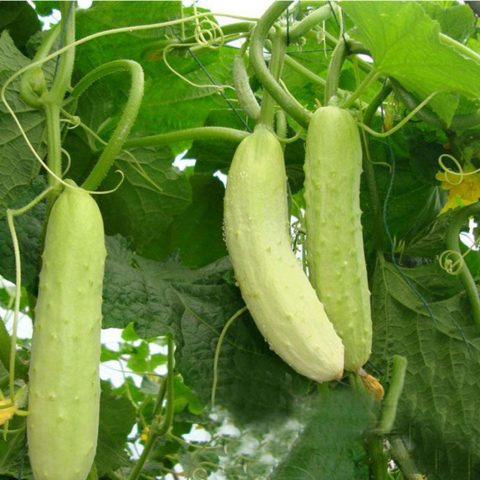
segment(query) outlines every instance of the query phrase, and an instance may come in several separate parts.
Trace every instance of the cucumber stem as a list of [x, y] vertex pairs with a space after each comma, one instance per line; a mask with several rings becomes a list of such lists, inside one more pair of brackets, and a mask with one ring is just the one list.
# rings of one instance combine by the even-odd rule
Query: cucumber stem
[[388, 467], [387, 459], [384, 451], [383, 438], [371, 434], [367, 441], [367, 446], [369, 458], [370, 468], [373, 480], [389, 480]]
[[390, 439], [391, 446], [390, 451], [395, 462], [399, 467], [402, 473], [406, 480], [421, 480], [425, 478], [424, 476], [420, 474], [405, 445], [403, 441], [400, 437], [395, 437]]
[[264, 59], [263, 52], [264, 45], [271, 28], [277, 19], [292, 2], [290, 1], [276, 1], [268, 8], [259, 20], [253, 31], [250, 43], [250, 58], [252, 66], [258, 79], [263, 86], [282, 108], [303, 127], [307, 129], [311, 113], [301, 105], [298, 101], [286, 94], [281, 86], [275, 79], [267, 67]]
[[[62, 158], [61, 143], [60, 110], [59, 103], [48, 101], [43, 104], [44, 111], [46, 118], [47, 152], [47, 164], [51, 171], [58, 177], [62, 177]], [[61, 189], [61, 185], [57, 179], [53, 175], [48, 175], [48, 185], [52, 188], [48, 200], [48, 211], [50, 210]]]
[[380, 420], [375, 432], [377, 435], [382, 436], [390, 433], [393, 427], [397, 411], [398, 404], [403, 388], [408, 363], [407, 358], [399, 355], [394, 355], [393, 358], [392, 372], [390, 385], [385, 397]]
[[336, 45], [333, 52], [328, 68], [326, 83], [325, 88], [325, 97], [324, 99], [325, 105], [328, 105], [331, 100], [337, 93], [341, 71], [344, 62], [346, 58], [346, 44], [343, 38], [341, 38]]
[[[62, 54], [59, 59], [55, 73], [55, 78], [49, 93], [50, 101], [61, 104], [66, 92], [70, 85], [75, 55], [75, 48], [70, 48]], [[65, 2], [61, 2], [60, 6], [62, 15], [62, 45], [68, 45], [75, 41], [75, 2], [71, 0]]]

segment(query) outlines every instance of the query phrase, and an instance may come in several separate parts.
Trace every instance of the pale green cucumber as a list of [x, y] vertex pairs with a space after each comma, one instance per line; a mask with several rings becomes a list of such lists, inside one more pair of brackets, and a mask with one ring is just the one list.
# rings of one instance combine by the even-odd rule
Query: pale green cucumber
[[99, 376], [102, 287], [106, 252], [102, 218], [96, 203], [87, 192], [67, 188], [59, 197], [52, 208], [47, 227], [35, 317], [29, 378], [29, 414], [27, 418], [27, 430], [29, 454], [35, 480], [86, 480], [95, 456], [98, 431], [100, 386]]
[[228, 250], [243, 298], [258, 328], [272, 349], [297, 372], [316, 381], [321, 382], [340, 378], [343, 373], [344, 349], [341, 341], [329, 320], [322, 305], [290, 247], [290, 242], [285, 169], [282, 149], [276, 137], [265, 128], [257, 128], [255, 132], [242, 141], [236, 152], [229, 172], [225, 197], [225, 236]]
[[348, 111], [334, 106], [320, 107], [311, 118], [306, 141], [305, 177], [306, 227], [307, 232], [306, 249], [311, 281], [345, 347], [345, 369], [351, 371], [356, 371], [366, 363], [371, 353], [372, 333], [370, 298], [363, 244], [359, 198], [362, 167], [362, 150], [358, 128], [354, 119]]

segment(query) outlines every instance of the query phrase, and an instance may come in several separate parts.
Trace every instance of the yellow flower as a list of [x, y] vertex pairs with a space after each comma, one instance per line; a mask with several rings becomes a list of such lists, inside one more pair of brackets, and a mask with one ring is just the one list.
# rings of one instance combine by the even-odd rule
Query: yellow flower
[[17, 411], [17, 407], [9, 398], [0, 400], [0, 425], [2, 425], [9, 421], [15, 414]]
[[141, 440], [145, 442], [147, 441], [149, 436], [149, 432], [150, 430], [148, 426], [146, 426], [141, 433], [140, 438]]
[[480, 173], [470, 173], [466, 170], [463, 175], [463, 176], [456, 174], [445, 172], [437, 172], [435, 178], [441, 182], [441, 186], [443, 189], [448, 191], [448, 198], [446, 203], [440, 213], [443, 213], [450, 209], [460, 206], [465, 206], [474, 203], [480, 199]]

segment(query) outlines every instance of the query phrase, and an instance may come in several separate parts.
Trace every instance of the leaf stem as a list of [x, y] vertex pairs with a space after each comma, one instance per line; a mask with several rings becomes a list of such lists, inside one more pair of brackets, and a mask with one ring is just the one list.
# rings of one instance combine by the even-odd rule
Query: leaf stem
[[304, 76], [313, 83], [323, 86], [327, 85], [326, 84], [326, 80], [321, 77], [288, 55], [286, 55], [284, 60], [285, 64], [292, 68]]
[[212, 386], [211, 397], [211, 402], [212, 408], [215, 404], [216, 391], [218, 379], [218, 363], [221, 349], [225, 336], [233, 322], [244, 313], [247, 309], [246, 305], [240, 309], [233, 314], [227, 321], [224, 326], [221, 332], [216, 346], [214, 355], [213, 374]]
[[[390, 79], [390, 83], [392, 84], [394, 91], [397, 96], [404, 104], [409, 110], [413, 110], [417, 108], [420, 103], [415, 98], [411, 93], [404, 88], [398, 81], [394, 79]], [[424, 107], [416, 113], [416, 116], [424, 122], [438, 128], [445, 129], [447, 124], [443, 121], [432, 111], [428, 107]]]
[[253, 31], [250, 43], [250, 58], [252, 66], [258, 79], [263, 86], [279, 105], [282, 108], [303, 127], [307, 129], [311, 113], [301, 105], [298, 101], [286, 94], [281, 86], [275, 79], [267, 67], [263, 55], [263, 50], [266, 39], [272, 26], [277, 19], [292, 2], [290, 1], [276, 1], [268, 8], [259, 20]]
[[[272, 42], [272, 54], [269, 67], [270, 73], [276, 82], [280, 78], [283, 65], [283, 59], [285, 55], [286, 47], [285, 37], [280, 29], [277, 29], [273, 35]], [[270, 129], [272, 129], [275, 112], [275, 107], [276, 103], [275, 100], [268, 91], [269, 90], [264, 89], [263, 94], [259, 120], [258, 123], [265, 126]]]
[[460, 250], [459, 239], [460, 232], [462, 227], [469, 217], [480, 213], [480, 202], [473, 204], [460, 209], [454, 213], [450, 224], [448, 228], [446, 240], [447, 248], [459, 254], [462, 264], [458, 274], [468, 297], [471, 305], [474, 322], [478, 329], [480, 329], [480, 301], [477, 287], [473, 277], [464, 260]]
[[186, 129], [143, 137], [131, 138], [124, 143], [124, 148], [144, 147], [151, 146], [165, 145], [192, 140], [222, 140], [234, 143], [238, 143], [248, 136], [250, 132], [224, 127], [220, 127], [209, 126], [205, 127], [198, 127]]
[[144, 89], [144, 77], [143, 70], [140, 64], [131, 60], [116, 60], [100, 66], [90, 72], [77, 84], [72, 93], [72, 98], [78, 98], [91, 84], [107, 75], [121, 71], [127, 71], [131, 77], [131, 86], [128, 98], [120, 119], [111, 137], [99, 158], [95, 166], [81, 186], [88, 190], [95, 190], [101, 184], [122, 148], [136, 119], [142, 101]]
[[329, 18], [332, 14], [332, 7], [328, 4], [327, 4], [315, 10], [307, 16], [297, 23], [290, 29], [289, 36], [289, 41], [294, 43], [298, 40], [314, 27]]
[[344, 104], [342, 108], [350, 108], [353, 104], [365, 91], [374, 81], [376, 81], [380, 74], [376, 71], [373, 68], [365, 77], [363, 81], [347, 100]]
[[[47, 143], [48, 154], [47, 159], [47, 164], [50, 170], [54, 174], [48, 176], [48, 182], [51, 189], [48, 199], [48, 211], [52, 206], [60, 191], [60, 184], [58, 178], [62, 177], [62, 155], [61, 144], [60, 109], [66, 92], [70, 85], [75, 55], [75, 49], [71, 48], [63, 53], [58, 62], [54, 80], [50, 90], [46, 95], [43, 104], [46, 117]], [[70, 0], [61, 4], [63, 43], [72, 43], [75, 39], [75, 3]]]
[[[382, 207], [380, 201], [376, 180], [374, 166], [367, 155], [369, 142], [367, 135], [362, 135], [364, 147], [363, 168], [369, 194], [371, 210], [372, 210], [374, 243], [377, 254], [383, 253], [384, 245]], [[379, 92], [370, 103], [363, 116], [363, 123], [370, 126], [374, 116], [380, 106], [385, 99], [391, 92], [391, 88], [388, 84], [383, 86]]]
[[476, 63], [480, 63], [480, 54], [471, 49], [465, 45], [442, 33], [439, 33], [439, 40], [442, 44], [454, 49], [463, 56], [468, 58]]

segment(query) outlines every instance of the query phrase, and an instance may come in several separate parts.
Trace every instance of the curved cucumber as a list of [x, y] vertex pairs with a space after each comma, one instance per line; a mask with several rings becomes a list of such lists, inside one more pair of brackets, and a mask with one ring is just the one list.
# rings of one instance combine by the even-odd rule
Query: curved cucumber
[[362, 169], [362, 150], [358, 128], [354, 119], [348, 111], [332, 106], [320, 107], [312, 117], [308, 130], [306, 144], [305, 179], [306, 225], [307, 233], [306, 248], [311, 281], [325, 307], [326, 311], [345, 347], [345, 368], [350, 371], [356, 371], [365, 364], [371, 354], [372, 332], [370, 298], [363, 244], [360, 206], [359, 202], [360, 180]]
[[233, 62], [233, 83], [241, 107], [252, 120], [258, 120], [260, 116], [260, 107], [250, 86], [248, 75], [243, 59], [242, 50], [240, 50], [235, 56]]
[[29, 391], [29, 415], [27, 419], [27, 431], [30, 459], [35, 480], [86, 480], [95, 456], [98, 431], [100, 389], [99, 376], [102, 287], [106, 252], [102, 217], [95, 201], [85, 191], [66, 189], [57, 199], [51, 211], [46, 234], [32, 342]]
[[341, 341], [329, 320], [322, 305], [290, 247], [286, 183], [286, 176], [282, 149], [276, 137], [266, 129], [260, 127], [242, 141], [236, 152], [229, 172], [225, 198], [225, 233], [227, 246], [241, 293], [257, 326], [274, 351], [297, 372], [319, 382], [340, 378], [343, 372], [344, 349]]

